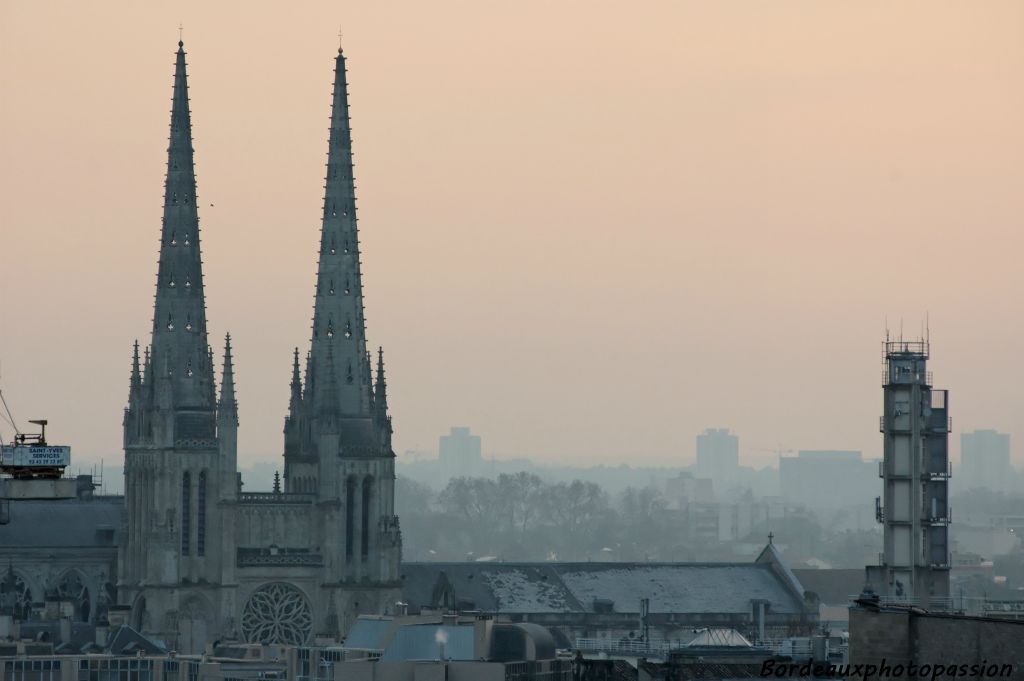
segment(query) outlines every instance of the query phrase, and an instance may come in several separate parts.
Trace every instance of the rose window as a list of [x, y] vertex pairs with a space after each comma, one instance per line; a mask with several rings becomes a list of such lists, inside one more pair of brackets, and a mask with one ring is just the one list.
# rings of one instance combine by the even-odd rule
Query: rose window
[[265, 585], [252, 594], [245, 606], [242, 617], [242, 630], [247, 641], [251, 643], [268, 643], [298, 645], [304, 645], [309, 638], [312, 630], [312, 614], [307, 599], [297, 587], [278, 582]]

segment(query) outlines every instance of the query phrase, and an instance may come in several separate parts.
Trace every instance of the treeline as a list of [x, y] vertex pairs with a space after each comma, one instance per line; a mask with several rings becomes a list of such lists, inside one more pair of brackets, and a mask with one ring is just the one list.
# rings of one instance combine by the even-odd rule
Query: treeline
[[[489, 557], [505, 561], [733, 561], [746, 559], [737, 555], [732, 544], [690, 537], [685, 511], [674, 509], [655, 487], [630, 487], [613, 497], [597, 484], [578, 480], [552, 483], [527, 472], [488, 478], [454, 478], [440, 491], [401, 476], [396, 483], [396, 509], [401, 518], [404, 560], [462, 561]], [[811, 512], [752, 529], [748, 541], [766, 544], [768, 532], [774, 532], [776, 545], [785, 546], [786, 556], [799, 562], [814, 557], [845, 567], [863, 567], [863, 555], [876, 552], [881, 538], [874, 533], [825, 533]]]

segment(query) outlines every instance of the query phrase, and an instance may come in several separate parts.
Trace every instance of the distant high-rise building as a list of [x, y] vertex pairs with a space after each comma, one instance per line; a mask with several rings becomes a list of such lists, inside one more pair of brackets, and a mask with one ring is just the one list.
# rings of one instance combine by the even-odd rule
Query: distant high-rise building
[[439, 458], [444, 478], [479, 475], [482, 471], [481, 437], [477, 435], [471, 435], [469, 427], [451, 427], [449, 434], [440, 436], [439, 443]]
[[883, 495], [876, 498], [876, 514], [883, 527], [884, 551], [880, 565], [867, 567], [867, 582], [883, 600], [918, 605], [925, 608], [940, 609], [948, 607], [950, 566], [948, 485], [949, 471], [948, 446], [949, 420], [948, 390], [933, 389], [931, 375], [927, 368], [930, 344], [926, 341], [886, 341], [885, 346], [885, 376], [882, 424], [884, 458], [882, 469]]
[[738, 450], [738, 437], [727, 429], [707, 429], [696, 437], [696, 474], [698, 478], [704, 478], [713, 480], [716, 490], [723, 490], [736, 480], [739, 465]]
[[833, 450], [801, 450], [796, 457], [779, 457], [779, 472], [781, 493], [787, 500], [803, 504], [813, 509], [826, 508], [837, 508], [861, 505], [876, 492], [878, 473], [877, 461], [864, 461], [860, 451]]
[[992, 430], [975, 430], [974, 432], [961, 434], [961, 462], [957, 488], [966, 489], [985, 487], [994, 490], [1006, 490], [1012, 485], [1013, 473], [1010, 463], [1010, 435]]

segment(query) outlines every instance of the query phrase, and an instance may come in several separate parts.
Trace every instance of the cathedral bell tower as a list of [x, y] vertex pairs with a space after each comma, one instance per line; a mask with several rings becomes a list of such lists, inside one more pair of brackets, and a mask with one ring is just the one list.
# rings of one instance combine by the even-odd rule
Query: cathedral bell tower
[[221, 625], [216, 615], [222, 573], [233, 555], [217, 501], [233, 499], [238, 494], [235, 470], [237, 417], [230, 339], [226, 343], [221, 401], [216, 400], [213, 355], [208, 339], [185, 53], [180, 40], [176, 57], [155, 304], [150, 344], [140, 362], [138, 342], [134, 345], [128, 404], [124, 417], [125, 481], [127, 513], [126, 541], [119, 560], [121, 601], [132, 605], [135, 624], [188, 651]]
[[[293, 356], [290, 405], [284, 426], [284, 463], [286, 492], [315, 495], [322, 507], [334, 509], [323, 518], [326, 578], [342, 586], [331, 594], [332, 605], [345, 621], [361, 612], [385, 611], [395, 600], [401, 544], [397, 518], [394, 513], [394, 453], [391, 446], [391, 423], [387, 403], [382, 351], [378, 351], [377, 381], [367, 346], [348, 98], [345, 57], [340, 47], [335, 60], [335, 75], [311, 342], [305, 361], [305, 382], [300, 378], [298, 349]], [[356, 584], [364, 593], [353, 593]]]

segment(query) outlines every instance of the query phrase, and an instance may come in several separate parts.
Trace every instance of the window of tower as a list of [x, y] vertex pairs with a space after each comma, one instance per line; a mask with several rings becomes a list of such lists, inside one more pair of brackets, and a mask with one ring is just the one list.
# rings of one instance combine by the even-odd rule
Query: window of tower
[[166, 327], [168, 331], [173, 331], [174, 327], [173, 316], [169, 314]]
[[171, 246], [175, 246], [177, 245], [176, 234], [172, 232], [170, 243]]
[[368, 558], [369, 552], [370, 507], [372, 492], [372, 477], [369, 476], [364, 479], [362, 487], [361, 542], [361, 556], [364, 561]]
[[185, 288], [191, 288], [191, 283], [189, 278], [186, 278], [185, 284]]
[[206, 510], [206, 472], [202, 471], [199, 475], [197, 494], [198, 509], [197, 516], [197, 540], [196, 547], [198, 556], [205, 556], [205, 550]]
[[186, 556], [190, 554], [191, 511], [191, 480], [189, 472], [184, 472], [182, 479], [182, 511], [181, 534], [181, 553]]
[[346, 484], [346, 526], [345, 533], [346, 559], [351, 562], [354, 552], [354, 515], [356, 507], [356, 481], [355, 477], [349, 477]]

